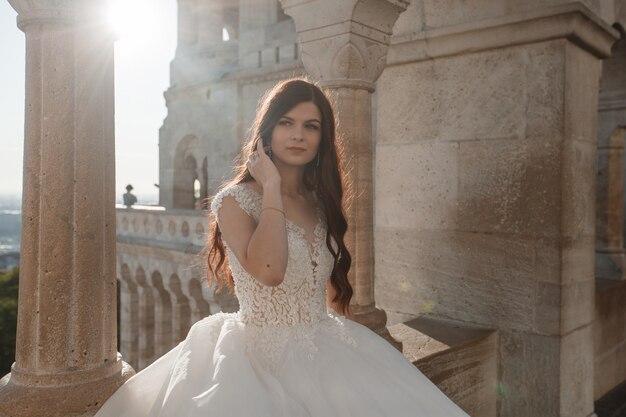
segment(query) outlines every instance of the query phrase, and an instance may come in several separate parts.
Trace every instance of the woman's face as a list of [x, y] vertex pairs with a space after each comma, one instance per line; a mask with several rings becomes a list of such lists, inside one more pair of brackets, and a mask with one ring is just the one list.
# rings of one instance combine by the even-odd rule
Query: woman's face
[[276, 163], [292, 166], [304, 166], [316, 157], [321, 139], [321, 115], [317, 106], [312, 102], [302, 102], [295, 106], [279, 119], [272, 132], [271, 140], [272, 158]]

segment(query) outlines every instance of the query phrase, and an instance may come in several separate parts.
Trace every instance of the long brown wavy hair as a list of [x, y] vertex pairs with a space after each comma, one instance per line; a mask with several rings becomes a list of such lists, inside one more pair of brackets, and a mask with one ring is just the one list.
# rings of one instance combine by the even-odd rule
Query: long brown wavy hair
[[[343, 314], [349, 313], [349, 304], [354, 291], [348, 280], [348, 272], [351, 265], [351, 256], [343, 240], [347, 230], [347, 221], [343, 210], [344, 196], [344, 189], [342, 169], [343, 152], [337, 140], [334, 113], [329, 100], [319, 87], [303, 78], [294, 78], [279, 82], [262, 97], [257, 108], [256, 118], [250, 130], [250, 134], [238, 158], [234, 179], [227, 183], [224, 187], [247, 182], [254, 180], [245, 163], [250, 155], [255, 149], [260, 138], [265, 148], [269, 148], [273, 130], [280, 118], [297, 105], [304, 102], [312, 102], [317, 106], [321, 114], [321, 141], [318, 149], [319, 159], [315, 158], [304, 167], [304, 184], [307, 189], [315, 194], [325, 215], [327, 223], [326, 244], [334, 259], [334, 264], [330, 279], [336, 293], [333, 302], [337, 302]], [[208, 240], [207, 260], [209, 285], [216, 281], [218, 292], [225, 286], [234, 291], [234, 283], [231, 272], [225, 266], [227, 260], [219, 226], [214, 214], [211, 214], [211, 230]], [[332, 246], [332, 241], [337, 242], [337, 250]]]

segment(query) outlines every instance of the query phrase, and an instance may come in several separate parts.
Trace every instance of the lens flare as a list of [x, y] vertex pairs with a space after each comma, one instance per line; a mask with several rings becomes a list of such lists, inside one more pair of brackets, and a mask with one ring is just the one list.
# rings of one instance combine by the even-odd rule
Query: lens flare
[[157, 27], [157, 17], [153, 8], [148, 0], [117, 0], [112, 3], [108, 12], [108, 19], [109, 24], [119, 40], [136, 42], [150, 39], [154, 33]]

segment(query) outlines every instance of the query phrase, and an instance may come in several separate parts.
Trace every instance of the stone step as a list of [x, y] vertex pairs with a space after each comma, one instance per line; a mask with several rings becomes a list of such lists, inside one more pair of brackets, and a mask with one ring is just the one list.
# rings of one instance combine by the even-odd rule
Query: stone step
[[497, 333], [491, 330], [464, 327], [428, 317], [419, 317], [404, 323], [389, 326], [389, 331], [394, 338], [402, 343], [404, 355], [450, 398], [470, 415], [478, 417], [497, 417]]

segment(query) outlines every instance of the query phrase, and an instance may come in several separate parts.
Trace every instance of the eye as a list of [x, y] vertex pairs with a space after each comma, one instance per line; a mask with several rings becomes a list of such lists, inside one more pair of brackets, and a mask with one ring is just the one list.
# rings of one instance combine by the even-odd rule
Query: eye
[[283, 119], [279, 121], [278, 124], [279, 125], [283, 126], [287, 126], [291, 125], [291, 122], [289, 120]]
[[319, 126], [316, 124], [308, 124], [305, 126], [309, 129], [315, 130], [319, 130]]

